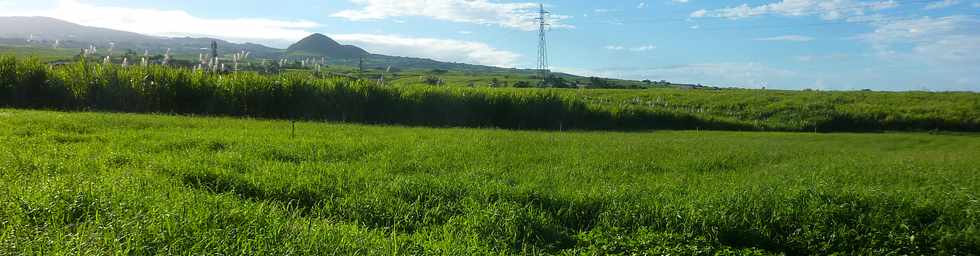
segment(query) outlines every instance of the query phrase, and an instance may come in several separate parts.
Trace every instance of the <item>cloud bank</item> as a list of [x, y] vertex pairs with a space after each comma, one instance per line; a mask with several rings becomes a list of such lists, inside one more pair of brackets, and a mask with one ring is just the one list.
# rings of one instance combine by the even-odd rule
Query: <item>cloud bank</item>
[[[400, 17], [426, 17], [446, 21], [487, 25], [491, 25], [528, 31], [536, 30], [539, 4], [530, 2], [510, 3], [497, 3], [484, 0], [350, 0], [355, 4], [360, 5], [361, 9], [345, 10], [335, 13], [330, 16], [354, 21], [377, 20]], [[574, 27], [561, 22], [571, 17], [562, 15], [550, 15], [551, 28], [572, 28]]]
[[484, 43], [446, 39], [407, 37], [395, 35], [355, 34], [342, 34], [331, 36], [335, 39], [344, 43], [358, 45], [371, 52], [389, 55], [402, 56], [421, 57], [444, 61], [450, 61], [504, 67], [514, 67], [520, 55], [512, 52], [496, 49]]
[[692, 12], [689, 16], [693, 18], [715, 17], [717, 18], [740, 19], [759, 16], [773, 15], [788, 16], [802, 16], [817, 15], [826, 20], [833, 20], [866, 15], [867, 12], [893, 8], [899, 5], [895, 0], [862, 2], [850, 0], [837, 0], [833, 1], [815, 0], [783, 0], [778, 2], [755, 6], [750, 6], [746, 3], [739, 6], [712, 10], [703, 9]]

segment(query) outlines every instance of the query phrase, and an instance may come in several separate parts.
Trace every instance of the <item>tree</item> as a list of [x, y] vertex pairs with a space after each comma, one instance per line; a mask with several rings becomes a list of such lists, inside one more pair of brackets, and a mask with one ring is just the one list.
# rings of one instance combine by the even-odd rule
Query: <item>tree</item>
[[138, 53], [137, 53], [131, 49], [127, 49], [123, 55], [122, 57], [127, 59], [131, 61], [135, 61], [139, 60], [139, 56]]
[[563, 78], [554, 75], [550, 75], [541, 83], [541, 87], [567, 88], [572, 88], [572, 86]]
[[515, 83], [514, 83], [513, 87], [518, 88], [527, 88], [531, 87], [531, 84], [527, 81], [519, 81]]
[[432, 76], [427, 76], [424, 81], [426, 84], [433, 85], [440, 85], [442, 84], [442, 80], [440, 78]]
[[593, 88], [609, 88], [610, 86], [606, 80], [596, 77], [590, 77], [589, 80], [590, 86], [588, 87]]

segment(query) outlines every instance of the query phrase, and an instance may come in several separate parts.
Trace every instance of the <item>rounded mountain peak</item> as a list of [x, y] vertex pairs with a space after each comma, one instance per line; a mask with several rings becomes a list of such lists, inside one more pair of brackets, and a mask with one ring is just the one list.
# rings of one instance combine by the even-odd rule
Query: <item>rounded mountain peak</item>
[[329, 37], [320, 33], [316, 33], [302, 39], [296, 43], [290, 46], [287, 50], [290, 55], [297, 56], [323, 57], [340, 58], [357, 58], [369, 54], [365, 51], [355, 46], [348, 46], [342, 45]]
[[342, 46], [338, 42], [327, 36], [319, 33], [315, 33], [302, 39], [292, 46], [303, 45], [312, 45], [329, 46], [333, 46], [337, 47]]

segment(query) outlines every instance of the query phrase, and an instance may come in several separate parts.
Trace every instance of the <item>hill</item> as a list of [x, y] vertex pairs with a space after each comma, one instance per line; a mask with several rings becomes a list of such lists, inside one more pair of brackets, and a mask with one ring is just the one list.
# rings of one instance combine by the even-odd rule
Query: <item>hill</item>
[[111, 42], [117, 50], [130, 49], [140, 52], [147, 49], [153, 53], [161, 53], [169, 48], [175, 54], [185, 54], [194, 55], [205, 52], [201, 49], [207, 49], [212, 41], [216, 41], [221, 49], [228, 51], [237, 51], [244, 50], [252, 52], [252, 56], [263, 58], [275, 58], [281, 55], [282, 50], [256, 44], [248, 43], [240, 44], [213, 38], [171, 37], [159, 37], [124, 31], [102, 28], [85, 26], [57, 19], [46, 17], [0, 17], [0, 42], [10, 44], [14, 42], [38, 45], [52, 45], [57, 41], [60, 48], [86, 48], [93, 45], [101, 49], [108, 48]]
[[45, 17], [0, 17], [0, 37], [6, 38], [29, 39], [37, 41], [71, 41], [101, 43], [112, 42], [127, 42], [136, 44], [150, 42], [161, 39], [154, 37], [130, 32], [94, 27], [84, 26], [57, 19]]
[[343, 45], [328, 37], [322, 34], [316, 33], [300, 40], [287, 49], [287, 55], [292, 56], [315, 57], [323, 57], [345, 59], [355, 59], [368, 56], [368, 52], [356, 46], [348, 45]]
[[312, 57], [327, 57], [328, 63], [335, 65], [358, 66], [362, 64], [368, 68], [384, 69], [389, 66], [401, 69], [444, 70], [449, 70], [463, 72], [496, 73], [515, 73], [534, 74], [534, 70], [522, 70], [489, 66], [439, 61], [425, 58], [394, 56], [375, 54], [353, 45], [344, 45], [323, 34], [315, 33], [291, 45], [286, 51], [285, 58], [294, 59]]

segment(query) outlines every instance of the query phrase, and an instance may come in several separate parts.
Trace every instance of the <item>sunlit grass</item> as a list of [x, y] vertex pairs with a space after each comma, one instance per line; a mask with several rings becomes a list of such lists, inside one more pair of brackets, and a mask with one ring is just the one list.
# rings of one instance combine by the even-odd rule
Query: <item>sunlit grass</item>
[[358, 254], [678, 254], [910, 254], [968, 255], [980, 253], [978, 156], [980, 140], [976, 135], [757, 133], [688, 131], [643, 133], [591, 132], [539, 132], [484, 129], [438, 129], [299, 122], [293, 135], [290, 122], [149, 115], [50, 112], [0, 109], [0, 252], [19, 254]]

